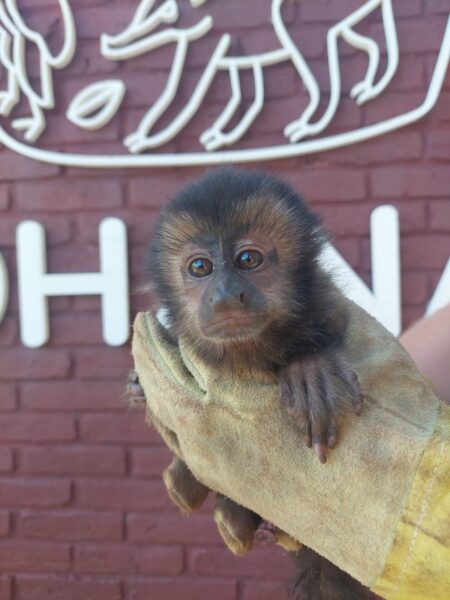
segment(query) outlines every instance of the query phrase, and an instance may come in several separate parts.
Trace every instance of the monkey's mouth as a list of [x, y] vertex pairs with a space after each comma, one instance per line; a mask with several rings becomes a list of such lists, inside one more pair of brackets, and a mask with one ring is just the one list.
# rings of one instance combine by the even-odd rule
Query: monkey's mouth
[[203, 332], [206, 337], [212, 337], [224, 339], [231, 339], [244, 336], [249, 337], [260, 332], [265, 322], [264, 316], [254, 315], [250, 317], [237, 313], [239, 314], [228, 314], [225, 316], [220, 316], [209, 322], [202, 327]]

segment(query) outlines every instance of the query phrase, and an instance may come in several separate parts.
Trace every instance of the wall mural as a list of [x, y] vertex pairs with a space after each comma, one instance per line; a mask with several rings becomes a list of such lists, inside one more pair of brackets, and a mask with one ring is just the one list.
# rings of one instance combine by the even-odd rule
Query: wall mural
[[[21, 99], [26, 98], [29, 108], [29, 116], [11, 120], [9, 130], [0, 125], [0, 142], [17, 153], [39, 160], [61, 165], [93, 167], [132, 167], [209, 165], [230, 162], [251, 162], [310, 154], [358, 143], [404, 127], [422, 118], [434, 107], [440, 94], [450, 58], [450, 22], [449, 18], [426, 96], [422, 104], [411, 110], [378, 123], [362, 126], [354, 130], [329, 135], [325, 133], [338, 111], [343, 94], [340, 59], [338, 45], [341, 40], [367, 56], [367, 69], [363, 79], [353, 86], [349, 94], [357, 105], [365, 104], [382, 94], [396, 74], [400, 56], [392, 0], [369, 0], [329, 29], [326, 38], [330, 90], [327, 108], [319, 111], [322, 95], [318, 82], [306, 60], [290, 35], [282, 14], [284, 0], [270, 0], [271, 22], [277, 43], [273, 49], [262, 53], [237, 55], [230, 52], [232, 37], [230, 33], [221, 33], [191, 96], [174, 117], [161, 128], [158, 123], [167, 116], [179, 89], [189, 49], [192, 43], [208, 35], [216, 26], [212, 16], [204, 13], [212, 0], [190, 0], [190, 11], [202, 13], [191, 27], [179, 27], [180, 9], [177, 0], [141, 0], [124, 29], [115, 35], [102, 34], [98, 42], [101, 55], [108, 61], [127, 61], [171, 44], [175, 49], [166, 84], [160, 95], [143, 115], [136, 129], [123, 139], [124, 154], [106, 155], [73, 154], [48, 150], [34, 146], [46, 128], [47, 112], [55, 107], [54, 72], [70, 65], [77, 49], [77, 31], [69, 0], [58, 0], [64, 31], [64, 41], [60, 52], [53, 54], [43, 36], [30, 28], [22, 17], [16, 0], [0, 0], [0, 63], [6, 72], [6, 89], [0, 90], [0, 116], [8, 118]], [[292, 120], [286, 122], [282, 133], [285, 143], [269, 147], [243, 149], [236, 147], [260, 116], [265, 100], [265, 77], [271, 66], [284, 64], [291, 66], [305, 88], [308, 99], [306, 107]], [[97, 131], [116, 118], [126, 93], [126, 84], [121, 78], [95, 82], [76, 93], [68, 105], [66, 117], [77, 128]], [[175, 139], [200, 110], [206, 95], [220, 72], [229, 78], [230, 94], [220, 113], [198, 137], [203, 151], [186, 153], [161, 152], [160, 148]], [[383, 74], [378, 75], [381, 51], [375, 40], [355, 30], [366, 17], [381, 10], [386, 49], [386, 63]], [[31, 84], [27, 71], [26, 45], [32, 43], [39, 51], [40, 90]], [[248, 108], [244, 103], [241, 86], [243, 76], [250, 73], [254, 86], [254, 96]]]

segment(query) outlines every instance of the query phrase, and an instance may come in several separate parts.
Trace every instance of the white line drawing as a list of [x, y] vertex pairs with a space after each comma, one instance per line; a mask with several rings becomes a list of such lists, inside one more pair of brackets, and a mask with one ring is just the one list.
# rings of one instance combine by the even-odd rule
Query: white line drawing
[[101, 128], [109, 122], [117, 112], [126, 91], [125, 85], [122, 80], [106, 80], [89, 85], [81, 90], [72, 100], [67, 110], [66, 115], [69, 121], [81, 128], [89, 130], [93, 130]]
[[[16, 0], [0, 0], [0, 62], [6, 70], [8, 75], [7, 90], [0, 92], [0, 114], [7, 117], [19, 101], [21, 91], [27, 98], [31, 112], [31, 117], [17, 119], [12, 122], [12, 128], [24, 131], [24, 138], [30, 142], [36, 141], [45, 128], [46, 124], [44, 111], [54, 108], [55, 104], [53, 86], [52, 69], [63, 69], [70, 61], [74, 54], [76, 46], [76, 34], [74, 21], [70, 5], [68, 0], [58, 0], [63, 20], [64, 34], [64, 43], [62, 49], [57, 55], [53, 56], [42, 35], [30, 29], [23, 20], [19, 12]], [[40, 92], [36, 91], [31, 84], [27, 72], [25, 57], [25, 50], [26, 40], [36, 45], [39, 55], [41, 86]]]
[[[450, 17], [447, 21], [445, 33], [426, 97], [419, 107], [384, 121], [342, 133], [314, 138], [325, 129], [337, 110], [341, 94], [337, 41], [339, 36], [368, 55], [368, 67], [364, 79], [353, 87], [351, 95], [359, 105], [380, 94], [390, 82], [397, 69], [399, 54], [391, 0], [368, 0], [357, 10], [330, 29], [327, 39], [331, 86], [330, 101], [322, 116], [313, 121], [320, 98], [320, 91], [307, 63], [288, 35], [282, 21], [280, 8], [284, 0], [272, 0], [271, 6], [273, 27], [282, 46], [274, 51], [252, 56], [228, 56], [230, 34], [222, 34], [191, 99], [170, 124], [157, 134], [152, 134], [151, 129], [176, 92], [188, 44], [208, 33], [214, 27], [211, 16], [205, 16], [190, 28], [163, 27], [175, 24], [179, 16], [178, 0], [165, 0], [154, 10], [155, 0], [141, 0], [129, 25], [116, 36], [101, 36], [101, 52], [112, 60], [125, 60], [168, 43], [175, 43], [176, 50], [167, 85], [160, 97], [144, 116], [137, 130], [126, 139], [133, 154], [101, 155], [70, 154], [33, 147], [16, 139], [0, 126], [0, 143], [25, 156], [59, 165], [113, 168], [158, 166], [163, 167], [211, 165], [233, 162], [256, 162], [316, 153], [357, 143], [377, 137], [411, 124], [425, 116], [437, 102], [450, 59]], [[75, 50], [76, 38], [73, 19], [68, 0], [58, 0], [63, 15], [65, 34], [64, 47], [56, 57], [51, 56], [43, 37], [27, 28], [19, 16], [15, 0], [0, 0], [0, 62], [6, 67], [8, 75], [8, 89], [0, 94], [0, 114], [8, 115], [22, 92], [29, 100], [33, 116], [26, 123], [14, 121], [12, 125], [25, 130], [25, 140], [34, 141], [46, 125], [44, 111], [54, 106], [52, 68], [61, 68], [69, 62]], [[242, 137], [258, 115], [264, 99], [263, 69], [284, 60], [292, 61], [309, 94], [308, 106], [299, 118], [285, 127], [290, 143], [268, 147], [244, 149], [226, 149]], [[230, 76], [231, 96], [220, 115], [200, 137], [207, 151], [186, 153], [160, 153], [136, 154], [144, 149], [157, 146], [174, 137], [191, 118], [215, 75], [222, 69]], [[76, 95], [70, 107], [69, 118], [79, 126], [94, 129], [101, 127], [111, 118], [122, 100], [123, 84], [120, 80], [97, 82]], [[376, 74], [379, 63], [379, 49], [375, 41], [353, 31], [354, 26], [376, 8], [381, 8], [386, 37], [387, 65], [384, 74], [376, 81]], [[254, 102], [231, 131], [224, 132], [241, 101], [239, 74], [244, 69], [252, 70], [255, 81], [255, 95]], [[31, 40], [40, 50], [42, 90], [40, 96], [31, 88], [25, 72], [24, 55], [25, 40]], [[193, 8], [206, 4], [208, 0], [189, 0]], [[105, 84], [112, 92], [115, 100], [108, 99]]]
[[[338, 42], [340, 36], [350, 45], [368, 53], [369, 65], [365, 78], [353, 87], [351, 95], [361, 104], [379, 95], [392, 79], [397, 68], [399, 56], [395, 23], [391, 0], [371, 0], [329, 30], [327, 38], [327, 44], [331, 89], [329, 105], [322, 117], [316, 123], [311, 122], [318, 108], [321, 96], [319, 86], [308, 65], [289, 35], [282, 19], [281, 10], [284, 0], [271, 0], [271, 19], [280, 47], [272, 51], [250, 56], [226, 56], [232, 40], [229, 34], [222, 35], [191, 98], [171, 123], [161, 131], [152, 135], [151, 130], [173, 101], [182, 77], [186, 53], [190, 41], [206, 34], [213, 22], [208, 20], [208, 29], [199, 24], [198, 35], [192, 35], [192, 31], [172, 28], [164, 33], [151, 33], [154, 28], [162, 23], [175, 23], [179, 16], [176, 0], [168, 0], [152, 14], [153, 0], [142, 0], [131, 22], [123, 32], [116, 36], [103, 35], [101, 41], [101, 52], [107, 59], [124, 60], [176, 40], [177, 47], [168, 83], [159, 99], [144, 116], [136, 131], [124, 140], [125, 144], [133, 154], [165, 144], [176, 136], [198, 111], [218, 71], [227, 71], [230, 79], [232, 93], [229, 102], [211, 127], [200, 135], [200, 141], [208, 152], [236, 143], [248, 130], [262, 109], [264, 102], [264, 84], [263, 69], [268, 66], [290, 61], [303, 82], [310, 97], [309, 104], [299, 118], [286, 126], [284, 133], [293, 143], [305, 137], [319, 134], [330, 124], [337, 110], [341, 95], [341, 84]], [[375, 84], [375, 77], [379, 64], [380, 50], [374, 41], [355, 32], [353, 27], [381, 6], [387, 42], [388, 62], [384, 76]], [[252, 69], [255, 89], [254, 101], [236, 126], [226, 134], [224, 130], [242, 103], [240, 72]]]
[[[293, 142], [297, 142], [303, 138], [318, 135], [330, 124], [337, 110], [341, 96], [341, 85], [340, 64], [338, 50], [338, 41], [341, 36], [349, 45], [368, 53], [369, 63], [365, 78], [354, 86], [350, 93], [351, 97], [356, 99], [357, 104], [360, 105], [376, 97], [385, 89], [392, 79], [397, 69], [399, 60], [399, 52], [392, 0], [369, 0], [357, 10], [334, 26], [329, 29], [327, 36], [327, 50], [330, 79], [330, 98], [328, 106], [323, 115], [317, 122], [312, 124], [311, 120], [319, 105], [320, 99], [320, 90], [315, 79], [308, 68], [302, 70], [301, 74], [310, 95], [310, 103], [298, 120], [294, 121], [285, 128], [285, 135]], [[376, 84], [375, 77], [380, 63], [380, 49], [375, 41], [354, 31], [354, 27], [379, 7], [381, 7], [386, 40], [387, 54], [387, 66], [384, 74]]]

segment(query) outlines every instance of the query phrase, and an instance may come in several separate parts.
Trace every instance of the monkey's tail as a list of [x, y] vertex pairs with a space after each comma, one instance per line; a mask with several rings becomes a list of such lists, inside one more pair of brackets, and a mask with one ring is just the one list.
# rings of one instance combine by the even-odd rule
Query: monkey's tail
[[378, 597], [371, 593], [369, 589], [365, 587], [346, 573], [307, 547], [303, 547], [293, 555], [295, 563], [295, 578], [289, 591], [294, 600], [376, 600]]

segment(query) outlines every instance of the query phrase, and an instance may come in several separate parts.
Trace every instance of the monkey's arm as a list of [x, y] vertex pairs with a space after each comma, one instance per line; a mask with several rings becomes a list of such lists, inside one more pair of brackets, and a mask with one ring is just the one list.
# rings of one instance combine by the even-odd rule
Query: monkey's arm
[[329, 298], [328, 312], [320, 319], [317, 314], [311, 328], [317, 333], [316, 350], [303, 356], [294, 357], [280, 372], [280, 389], [282, 402], [288, 412], [298, 423], [302, 430], [307, 446], [313, 448], [322, 463], [326, 462], [327, 450], [335, 447], [338, 439], [339, 419], [346, 414], [353, 412], [359, 415], [362, 409], [363, 396], [357, 376], [348, 364], [343, 351], [349, 323], [349, 313], [347, 304], [338, 290], [327, 281]]
[[286, 406], [288, 413], [300, 424], [307, 446], [313, 448], [322, 463], [326, 462], [327, 450], [335, 447], [338, 437], [338, 422], [340, 414], [350, 411], [360, 414], [362, 407], [362, 392], [356, 375], [341, 357], [340, 349], [329, 349], [316, 355], [295, 359], [280, 372], [280, 387], [282, 403]]

